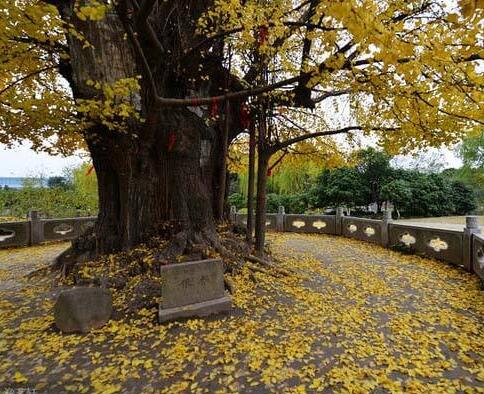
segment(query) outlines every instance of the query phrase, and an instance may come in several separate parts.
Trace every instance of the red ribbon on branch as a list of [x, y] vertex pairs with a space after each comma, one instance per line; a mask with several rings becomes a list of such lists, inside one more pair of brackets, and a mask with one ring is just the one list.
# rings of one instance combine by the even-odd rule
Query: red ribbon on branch
[[240, 122], [241, 126], [244, 130], [249, 128], [251, 123], [250, 112], [250, 110], [247, 104], [243, 103], [240, 107]]
[[258, 41], [260, 45], [264, 45], [266, 43], [269, 31], [267, 26], [260, 26], [259, 31], [259, 39]]
[[218, 111], [218, 104], [217, 99], [213, 98], [212, 97], [210, 113], [211, 117], [215, 117], [217, 115]]
[[173, 149], [176, 142], [176, 133], [172, 131], [168, 133], [168, 141], [167, 148], [168, 152], [171, 152]]
[[273, 165], [268, 168], [267, 172], [267, 176], [271, 176], [272, 174], [273, 169], [280, 164], [286, 155], [287, 153], [287, 151], [285, 151], [273, 164]]

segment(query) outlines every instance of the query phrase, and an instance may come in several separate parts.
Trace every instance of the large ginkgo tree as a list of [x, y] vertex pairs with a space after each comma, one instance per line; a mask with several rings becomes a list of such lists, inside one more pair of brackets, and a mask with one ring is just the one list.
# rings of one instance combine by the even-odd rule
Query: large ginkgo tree
[[[0, 143], [9, 144], [28, 139], [35, 149], [64, 154], [81, 147], [89, 150], [98, 179], [100, 212], [95, 230], [97, 254], [131, 248], [170, 226], [177, 254], [194, 245], [220, 246], [215, 223], [224, 216], [227, 146], [242, 132], [253, 127], [259, 140], [259, 166], [268, 167], [273, 154], [307, 138], [356, 133], [370, 135], [390, 152], [452, 143], [483, 125], [482, 63], [483, 53], [483, 1], [403, 0], [78, 0], [3, 0], [0, 9]], [[298, 127], [297, 113], [326, 115], [336, 100], [347, 104], [348, 116], [341, 116], [333, 122], [323, 122], [316, 128]], [[297, 126], [284, 128], [272, 118], [282, 114]]]

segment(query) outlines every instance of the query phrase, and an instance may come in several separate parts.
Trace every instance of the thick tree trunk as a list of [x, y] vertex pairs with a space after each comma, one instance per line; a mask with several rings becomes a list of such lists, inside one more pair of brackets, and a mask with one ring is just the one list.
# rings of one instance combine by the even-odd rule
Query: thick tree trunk
[[128, 249], [166, 230], [166, 224], [170, 224], [170, 231], [178, 234], [181, 249], [188, 243], [204, 243], [218, 247], [212, 208], [213, 196], [206, 178], [202, 173], [212, 171], [203, 167], [213, 163], [206, 157], [202, 157], [202, 140], [207, 144], [211, 143], [199, 132], [205, 129], [203, 122], [194, 114], [184, 109], [161, 112], [144, 125], [143, 134], [153, 137], [132, 140], [117, 133], [103, 130], [100, 138], [88, 143], [98, 178], [100, 211], [96, 231], [98, 253], [107, 253], [122, 249]]
[[[226, 162], [219, 157], [225, 153], [227, 144], [233, 136], [224, 136], [206, 121], [208, 109], [160, 108], [153, 104], [153, 90], [145, 73], [141, 83], [141, 92], [130, 95], [131, 104], [139, 110], [144, 122], [129, 119], [125, 131], [111, 130], [94, 119], [93, 126], [84, 133], [99, 182], [99, 215], [95, 230], [97, 254], [103, 254], [128, 249], [149, 239], [154, 235], [170, 235], [175, 240], [172, 252], [181, 253], [192, 245], [201, 244], [219, 247], [214, 218], [214, 210], [223, 205], [220, 194], [226, 190], [221, 184], [225, 177], [219, 170]], [[120, 10], [109, 12], [103, 20], [96, 22], [78, 20], [73, 11], [74, 1], [70, 0], [57, 5], [62, 17], [84, 35], [90, 46], [74, 37], [69, 37], [72, 74], [70, 82], [76, 99], [101, 99], [100, 93], [85, 81], [92, 80], [106, 85], [124, 78], [131, 78], [144, 73], [139, 56], [131, 42], [126, 37], [126, 26], [132, 22], [120, 16]], [[183, 70], [178, 63], [170, 64], [171, 59], [148, 57], [150, 64], [156, 64], [154, 76], [159, 95], [182, 97], [199, 93], [205, 95], [210, 89], [217, 90], [219, 86], [192, 85], [188, 71], [189, 66], [198, 68], [197, 58]], [[174, 13], [159, 7], [152, 23], [154, 31], [158, 31], [157, 23], [161, 26], [173, 26], [164, 19], [170, 17], [177, 18], [176, 33], [166, 38], [165, 45], [181, 50], [180, 40], [187, 40], [185, 47], [192, 44], [195, 27], [193, 20], [208, 4], [190, 3], [192, 15], [185, 15], [187, 8], [174, 4], [165, 5], [174, 9]], [[140, 37], [140, 42], [146, 46], [146, 37]], [[214, 68], [222, 65], [214, 61]]]
[[219, 171], [220, 177], [218, 185], [219, 185], [217, 204], [215, 213], [218, 220], [221, 221], [224, 219], [226, 195], [227, 177], [227, 160], [226, 160], [228, 152], [228, 140], [230, 125], [230, 102], [225, 103], [224, 123], [222, 131], [221, 146], [221, 154], [220, 156], [221, 162]]
[[264, 151], [259, 151], [258, 154], [257, 183], [257, 206], [255, 222], [255, 248], [256, 254], [260, 257], [264, 256], [265, 238], [266, 206], [267, 171], [268, 169], [270, 156]]
[[262, 106], [259, 116], [258, 148], [257, 179], [257, 203], [255, 223], [255, 252], [259, 257], [263, 257], [264, 253], [265, 241], [266, 202], [267, 172], [269, 167], [270, 153], [267, 148], [266, 142], [267, 134], [267, 123], [265, 106]]

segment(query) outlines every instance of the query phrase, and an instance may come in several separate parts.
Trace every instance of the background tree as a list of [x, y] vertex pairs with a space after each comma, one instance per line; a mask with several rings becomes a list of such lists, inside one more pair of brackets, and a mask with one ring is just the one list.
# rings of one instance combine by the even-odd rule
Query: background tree
[[91, 164], [85, 163], [76, 168], [67, 169], [64, 171], [65, 175], [61, 177], [54, 177], [55, 181], [48, 182], [50, 187], [41, 187], [42, 184], [39, 178], [31, 178], [24, 182], [23, 187], [18, 189], [0, 189], [0, 215], [6, 215], [16, 220], [25, 218], [28, 211], [32, 209], [38, 210], [45, 217], [73, 217], [77, 215], [86, 216], [93, 216], [97, 214], [98, 210], [98, 196], [96, 180], [96, 174], [92, 171], [88, 174]]
[[310, 191], [310, 200], [313, 206], [318, 208], [345, 206], [348, 208], [352, 208], [358, 205], [364, 205], [367, 200], [367, 196], [370, 191], [358, 171], [354, 168], [340, 168], [332, 170], [325, 170], [317, 177], [315, 185]]
[[472, 189], [464, 184], [464, 183], [459, 181], [455, 181], [451, 184], [452, 192], [452, 199], [454, 206], [454, 213], [458, 215], [465, 215], [473, 212], [477, 208], [476, 201], [476, 197]]
[[381, 188], [389, 179], [393, 172], [390, 163], [391, 157], [383, 151], [379, 151], [373, 148], [368, 148], [358, 151], [356, 154], [358, 162], [357, 170], [361, 175], [361, 179], [369, 190], [369, 195], [366, 201], [367, 204], [376, 203], [379, 212], [384, 199], [381, 194]]
[[477, 208], [480, 213], [484, 212], [484, 133], [481, 131], [475, 134], [470, 134], [466, 139], [465, 137], [459, 148], [459, 155], [463, 162], [463, 166], [460, 168], [452, 172], [451, 176], [454, 180], [462, 182], [473, 190], [475, 196], [475, 200], [478, 206]]
[[[387, 165], [389, 161], [389, 156], [371, 149], [356, 152], [355, 156], [367, 161], [359, 161], [355, 167], [340, 168], [331, 170], [325, 168], [314, 181], [309, 193], [309, 201], [314, 207], [321, 208], [335, 207], [339, 205], [345, 205], [351, 207], [362, 207], [360, 214], [368, 215], [367, 206], [378, 201], [390, 201], [396, 206], [398, 218], [402, 214], [406, 216], [429, 216], [462, 215], [468, 214], [476, 210], [475, 195], [473, 189], [460, 181], [456, 181], [454, 176], [448, 171], [441, 173], [432, 173], [415, 170], [393, 168]], [[379, 176], [378, 167], [382, 168], [382, 172], [385, 176]], [[367, 185], [373, 185], [372, 189]], [[377, 189], [378, 194], [374, 193]], [[369, 179], [373, 180], [372, 184]]]
[[397, 214], [397, 217], [400, 218], [400, 211], [408, 207], [413, 198], [413, 194], [412, 185], [407, 181], [403, 179], [394, 179], [382, 185], [380, 192], [381, 192], [381, 196], [384, 200], [389, 201], [393, 203]]
[[482, 131], [474, 135], [470, 135], [464, 139], [460, 145], [458, 153], [460, 157], [463, 161], [464, 167], [476, 169], [484, 170], [484, 133]]
[[69, 182], [69, 180], [62, 176], [54, 176], [48, 178], [47, 185], [50, 188], [54, 188], [67, 189], [72, 186]]

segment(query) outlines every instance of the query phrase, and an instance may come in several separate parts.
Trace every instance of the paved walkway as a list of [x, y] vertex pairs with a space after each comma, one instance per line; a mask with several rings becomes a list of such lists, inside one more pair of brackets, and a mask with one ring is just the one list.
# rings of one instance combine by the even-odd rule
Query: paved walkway
[[[434, 228], [454, 230], [462, 231], [465, 227], [466, 220], [466, 216], [450, 216], [446, 217], [441, 217], [421, 218], [407, 219], [395, 220], [394, 223], [412, 225], [416, 226]], [[482, 227], [484, 224], [484, 216], [479, 216], [479, 220]]]
[[452, 230], [463, 231], [466, 225], [462, 224], [442, 223], [435, 223], [422, 221], [402, 220], [398, 220], [400, 221], [395, 221], [392, 223], [403, 225], [422, 227], [434, 229]]
[[269, 235], [273, 253], [284, 267], [298, 270], [300, 274], [280, 277], [257, 272], [255, 285], [247, 270], [232, 278], [237, 288], [234, 296], [235, 312], [227, 317], [196, 320], [161, 326], [156, 323], [156, 310], [147, 310], [130, 322], [112, 321], [104, 328], [85, 335], [63, 335], [53, 330], [51, 312], [55, 293], [52, 289], [52, 276], [42, 273], [27, 279], [21, 275], [47, 263], [65, 244], [10, 251], [0, 251], [0, 284], [9, 282], [0, 295], [0, 387], [35, 387], [39, 393], [115, 393], [159, 393], [233, 393], [394, 392], [447, 393], [452, 392], [483, 392], [484, 372], [482, 361], [484, 354], [484, 336], [483, 332], [484, 298], [477, 279], [461, 270], [436, 261], [403, 255], [369, 244], [334, 236], [286, 234]]

